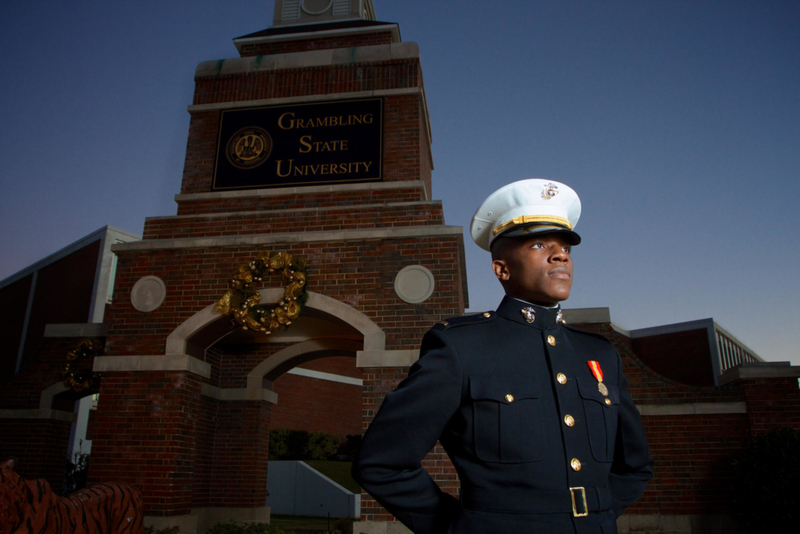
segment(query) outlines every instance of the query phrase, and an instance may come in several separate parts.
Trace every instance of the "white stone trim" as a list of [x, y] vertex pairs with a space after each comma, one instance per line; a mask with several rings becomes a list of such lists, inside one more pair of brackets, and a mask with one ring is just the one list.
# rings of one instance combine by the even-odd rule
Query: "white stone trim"
[[255, 216], [267, 214], [271, 216], [275, 214], [297, 214], [327, 212], [331, 210], [342, 211], [348, 210], [357, 211], [373, 208], [413, 207], [420, 206], [429, 206], [436, 208], [441, 206], [441, 201], [435, 201], [401, 202], [392, 203], [372, 204], [363, 204], [340, 206], [324, 206], [308, 208], [300, 208], [250, 211], [228, 212], [222, 212], [182, 215], [146, 217], [147, 222], [163, 220], [168, 221], [179, 219], [186, 219], [199, 218], [203, 219], [226, 218], [233, 216]]
[[800, 377], [800, 366], [792, 366], [790, 362], [749, 362], [740, 364], [725, 371], [722, 375], [718, 377], [718, 385], [722, 386], [740, 380], [760, 378], [789, 378]]
[[365, 346], [365, 350], [357, 351], [357, 367], [362, 368], [375, 367], [379, 368], [384, 367], [408, 367], [412, 365], [419, 359], [420, 351], [418, 350], [368, 350]]
[[[364, 349], [382, 349], [385, 343], [385, 334], [369, 317], [352, 307], [333, 298], [309, 291], [306, 303], [307, 307], [325, 312], [344, 321], [364, 335]], [[214, 309], [216, 304], [212, 304], [192, 316], [179, 326], [167, 337], [166, 346], [166, 355], [185, 355], [187, 339], [212, 322], [220, 318], [221, 314]], [[267, 288], [259, 290], [263, 302], [275, 302], [283, 296], [284, 290], [280, 288]]]
[[258, 246], [265, 245], [338, 241], [359, 241], [375, 239], [397, 239], [417, 237], [458, 237], [463, 238], [463, 227], [455, 226], [420, 226], [381, 228], [362, 230], [315, 231], [249, 235], [241, 236], [237, 235], [214, 237], [149, 240], [117, 245], [111, 249], [115, 252], [165, 250], [174, 250], [190, 248], [232, 247], [239, 246]]
[[[315, 339], [295, 344], [277, 352], [264, 360], [248, 373], [247, 382], [248, 388], [257, 388], [262, 387], [264, 377], [274, 369], [289, 361], [302, 355], [314, 352], [331, 351], [357, 352], [361, 347], [361, 342], [354, 340], [335, 338]], [[380, 331], [381, 339], [385, 335]]]
[[195, 79], [201, 79], [293, 69], [299, 69], [343, 65], [352, 65], [360, 63], [373, 63], [407, 59], [419, 59], [419, 46], [414, 42], [397, 43], [356, 47], [313, 50], [288, 53], [204, 61], [198, 64], [195, 71]]
[[62, 382], [57, 382], [42, 390], [40, 397], [40, 410], [48, 410], [52, 408], [53, 398], [57, 395], [70, 389]]
[[637, 407], [642, 416], [661, 416], [684, 415], [702, 415], [725, 414], [742, 414], [747, 413], [747, 406], [745, 402], [722, 402], [720, 403], [692, 403], [670, 404], [658, 404], [638, 405]]
[[38, 409], [0, 409], [0, 419], [45, 419], [61, 421], [73, 423], [77, 421], [77, 414], [70, 412], [63, 411], [46, 408], [40, 408]]
[[[394, 47], [398, 45], [414, 45], [405, 49], [401, 49], [395, 52], [397, 55], [404, 53], [408, 54], [413, 52], [406, 49], [410, 48], [415, 49], [416, 55], [410, 57], [419, 57], [419, 49], [416, 42], [400, 42], [399, 26], [395, 24], [374, 25], [355, 28], [342, 28], [323, 31], [309, 32], [302, 32], [234, 39], [234, 43], [238, 51], [241, 51], [241, 46], [248, 44], [255, 44], [271, 42], [292, 41], [311, 39], [317, 39], [323, 37], [363, 34], [367, 33], [376, 33], [382, 31], [390, 31], [395, 42], [390, 44], [334, 49], [326, 49], [332, 51], [344, 51], [349, 52], [353, 49], [357, 50], [361, 48]], [[272, 54], [286, 56], [308, 53], [309, 52], [296, 52], [285, 54]], [[199, 64], [196, 71], [196, 77], [201, 65], [212, 62], [204, 62]], [[281, 29], [293, 25], [280, 25]], [[294, 25], [295, 26], [306, 25], [309, 23]], [[256, 56], [260, 57], [271, 57], [269, 56]]]
[[427, 300], [433, 293], [435, 289], [435, 278], [430, 270], [421, 265], [409, 265], [400, 270], [396, 275], [394, 281], [394, 289], [397, 296], [405, 302], [412, 304], [418, 304]]
[[323, 372], [297, 367], [289, 370], [285, 373], [303, 377], [357, 386], [363, 386], [363, 380], [347, 376]]
[[[227, 191], [185, 194], [177, 194], [174, 198], [176, 202], [189, 201], [208, 201], [213, 200], [269, 197], [293, 195], [323, 194], [346, 191], [376, 191], [398, 189], [420, 188], [424, 190], [424, 183], [420, 180], [407, 181], [376, 182], [334, 185], [322, 185], [298, 187], [285, 187]], [[341, 208], [341, 206], [331, 206], [330, 209]], [[225, 211], [221, 215], [226, 215]]]
[[186, 354], [168, 354], [161, 355], [98, 356], [94, 358], [93, 372], [102, 372], [177, 371], [186, 371], [207, 378], [211, 377], [211, 365]]
[[291, 97], [237, 101], [191, 105], [187, 106], [187, 110], [191, 113], [226, 110], [242, 108], [273, 106], [302, 103], [308, 103], [358, 99], [378, 97], [386, 97], [422, 94], [424, 99], [424, 90], [418, 86], [408, 88], [386, 89], [323, 94], [307, 95]]
[[43, 338], [50, 338], [88, 337], [107, 337], [108, 326], [103, 323], [65, 323], [61, 324], [46, 324]]
[[134, 285], [131, 291], [130, 300], [134, 308], [141, 312], [146, 313], [154, 311], [162, 305], [167, 295], [166, 285], [159, 277], [152, 275], [148, 275], [139, 279]]
[[261, 387], [251, 388], [241, 388], [237, 389], [231, 388], [219, 388], [210, 384], [204, 383], [201, 386], [201, 395], [216, 399], [222, 401], [265, 401], [271, 404], [278, 404], [278, 395], [273, 391]]

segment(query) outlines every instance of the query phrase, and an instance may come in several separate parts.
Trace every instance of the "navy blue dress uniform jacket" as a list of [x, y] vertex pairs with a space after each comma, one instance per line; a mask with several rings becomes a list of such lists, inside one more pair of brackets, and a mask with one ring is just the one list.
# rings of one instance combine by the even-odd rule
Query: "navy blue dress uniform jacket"
[[[573, 328], [557, 321], [558, 310], [536, 307], [506, 296], [496, 312], [449, 319], [433, 327], [423, 338], [420, 359], [413, 365], [407, 378], [387, 397], [365, 435], [352, 472], [364, 489], [415, 533], [601, 533], [616, 533], [616, 518], [642, 494], [653, 470], [639, 414], [628, 394], [620, 357], [611, 343], [601, 335]], [[419, 463], [439, 440], [458, 471], [461, 484], [460, 501], [442, 491]], [[587, 361], [599, 361], [607, 394], [602, 393]], [[529, 323], [522, 311], [527, 306], [534, 310], [536, 319]]]

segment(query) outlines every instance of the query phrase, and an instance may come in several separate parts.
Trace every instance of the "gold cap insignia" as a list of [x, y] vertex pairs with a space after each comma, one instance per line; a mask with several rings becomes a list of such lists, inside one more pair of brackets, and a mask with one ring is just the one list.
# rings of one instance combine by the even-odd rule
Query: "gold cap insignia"
[[536, 317], [534, 308], [529, 307], [527, 307], [520, 310], [527, 323], [531, 323], [534, 322]]
[[542, 193], [542, 199], [549, 200], [556, 196], [559, 193], [557, 185], [551, 182], [544, 185]]

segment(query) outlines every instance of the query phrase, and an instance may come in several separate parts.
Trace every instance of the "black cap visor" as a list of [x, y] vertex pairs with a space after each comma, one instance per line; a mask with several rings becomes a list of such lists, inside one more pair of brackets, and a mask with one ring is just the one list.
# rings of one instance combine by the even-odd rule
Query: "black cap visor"
[[560, 226], [535, 224], [516, 226], [500, 234], [493, 242], [502, 237], [512, 238], [523, 237], [527, 237], [535, 234], [550, 233], [556, 233], [563, 234], [567, 241], [573, 246], [575, 246], [581, 243], [581, 238], [576, 232]]

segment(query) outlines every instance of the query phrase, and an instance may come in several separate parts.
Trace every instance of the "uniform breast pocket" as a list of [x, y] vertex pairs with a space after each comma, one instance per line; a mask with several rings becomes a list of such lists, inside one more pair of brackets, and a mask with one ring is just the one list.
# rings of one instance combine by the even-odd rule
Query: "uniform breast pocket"
[[543, 459], [545, 447], [545, 437], [543, 431], [543, 417], [540, 399], [541, 387], [536, 377], [515, 375], [481, 375], [470, 378], [470, 394], [473, 406], [474, 441], [476, 454], [481, 460], [488, 462], [510, 463], [533, 462]]
[[598, 383], [594, 378], [578, 377], [577, 381], [580, 395], [583, 401], [590, 445], [595, 460], [602, 462], [612, 462], [613, 460], [619, 408], [619, 391], [616, 385], [605, 384], [608, 391], [607, 395], [601, 394], [598, 388]]

